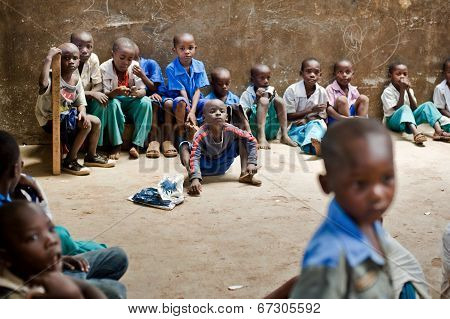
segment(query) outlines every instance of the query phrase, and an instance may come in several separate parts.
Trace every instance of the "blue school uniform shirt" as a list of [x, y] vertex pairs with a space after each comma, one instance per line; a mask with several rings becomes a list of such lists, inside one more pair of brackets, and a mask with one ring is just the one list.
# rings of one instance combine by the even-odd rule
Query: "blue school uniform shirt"
[[155, 85], [159, 84], [156, 92], [150, 92], [147, 86], [146, 91], [147, 95], [150, 95], [154, 93], [157, 93], [162, 96], [166, 96], [167, 90], [164, 79], [162, 71], [159, 65], [155, 60], [143, 58], [141, 57], [139, 61], [140, 66], [144, 71], [146, 75]]
[[[230, 91], [228, 91], [226, 99], [224, 103], [228, 106], [230, 105], [239, 104], [239, 97]], [[205, 98], [205, 99], [210, 100], [214, 99], [218, 99], [212, 90]]]
[[[301, 275], [299, 279], [291, 293], [291, 297], [312, 299], [321, 298], [394, 298], [394, 291], [388, 265], [384, 257], [375, 250], [367, 237], [336, 201], [334, 198], [330, 205], [327, 217], [308, 244], [303, 258]], [[374, 229], [383, 251], [388, 251], [387, 234], [383, 229], [379, 221], [373, 223]]]
[[[196, 90], [209, 85], [208, 77], [207, 76], [204, 65], [201, 61], [192, 58], [192, 63], [190, 69], [190, 74], [188, 74], [182, 65], [177, 57], [167, 66], [166, 70], [166, 74], [168, 81], [168, 97], [175, 98], [181, 95], [179, 91], [186, 90], [189, 99], [191, 100]], [[202, 94], [200, 94], [201, 99], [202, 98]]]

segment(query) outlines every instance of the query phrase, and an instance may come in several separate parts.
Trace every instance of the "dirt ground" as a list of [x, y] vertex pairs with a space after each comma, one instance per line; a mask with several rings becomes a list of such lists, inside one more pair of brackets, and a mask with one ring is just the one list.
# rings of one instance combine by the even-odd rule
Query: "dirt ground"
[[[21, 148], [25, 163], [25, 171], [37, 178], [46, 191], [56, 223], [67, 227], [75, 239], [89, 239], [125, 248], [129, 256], [130, 266], [122, 281], [127, 285], [129, 298], [260, 298], [291, 277], [299, 273], [299, 264], [307, 242], [323, 218], [330, 199], [323, 194], [317, 181], [317, 175], [323, 168], [321, 159], [299, 153], [299, 149], [273, 143], [271, 151], [260, 151], [260, 177], [264, 184], [259, 188], [237, 183], [239, 172], [239, 159], [225, 176], [205, 179], [202, 196], [197, 198], [187, 197], [185, 202], [170, 212], [136, 205], [125, 199], [142, 188], [155, 185], [164, 174], [184, 173], [178, 159], [146, 159], [144, 154], [139, 160], [130, 161], [124, 153], [114, 169], [94, 169], [90, 176], [78, 177], [65, 174], [58, 176], [51, 176], [50, 150], [49, 146], [25, 146]], [[434, 298], [438, 297], [441, 277], [441, 240], [444, 227], [450, 220], [450, 144], [429, 141], [424, 148], [415, 146], [405, 137], [394, 135], [397, 173], [397, 192], [395, 200], [385, 218], [384, 225], [393, 236], [416, 256], [423, 268]], [[243, 289], [228, 291], [230, 285], [243, 285]]]

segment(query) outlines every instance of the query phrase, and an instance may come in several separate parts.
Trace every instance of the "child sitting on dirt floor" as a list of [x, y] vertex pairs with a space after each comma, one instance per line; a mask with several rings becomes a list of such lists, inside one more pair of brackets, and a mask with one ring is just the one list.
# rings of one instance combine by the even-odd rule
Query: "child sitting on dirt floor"
[[187, 193], [193, 195], [199, 195], [202, 190], [201, 181], [203, 176], [223, 175], [230, 167], [237, 156], [240, 156], [241, 164], [241, 174], [239, 178], [239, 182], [246, 183], [257, 186], [261, 186], [261, 181], [257, 180], [254, 176], [257, 172], [257, 158], [256, 139], [248, 132], [242, 130], [230, 124], [226, 123], [227, 111], [226, 105], [218, 99], [206, 101], [203, 111], [204, 124], [195, 135], [193, 145], [186, 141], [191, 152], [190, 158], [181, 157], [181, 159], [189, 174], [190, 185]]
[[415, 144], [422, 145], [427, 139], [424, 134], [418, 131], [417, 124], [427, 123], [433, 127], [435, 131], [433, 136], [433, 140], [450, 141], [450, 119], [444, 116], [440, 113], [432, 102], [426, 102], [417, 107], [417, 102], [410, 84], [408, 77], [408, 69], [406, 65], [402, 63], [396, 62], [389, 65], [389, 75], [391, 82], [383, 92], [381, 98], [383, 106], [385, 121], [387, 127], [393, 131], [398, 132], [405, 132], [409, 134], [413, 134]]
[[[76, 241], [70, 235], [67, 229], [62, 226], [55, 226], [54, 230], [58, 235], [60, 239], [64, 264], [67, 274], [73, 277], [81, 279], [86, 279], [92, 284], [99, 288], [106, 294], [108, 298], [126, 298], [126, 288], [118, 281], [126, 271], [128, 266], [128, 259], [126, 254], [121, 248], [117, 247], [105, 248], [105, 245], [90, 241]], [[14, 139], [9, 133], [0, 130], [0, 207], [11, 202], [21, 199], [26, 199], [33, 202], [46, 209], [45, 212], [51, 219], [51, 214], [46, 203], [43, 201], [46, 197], [43, 191], [31, 177], [22, 174], [22, 162], [18, 145]], [[82, 265], [89, 265], [89, 269], [83, 268]]]
[[443, 241], [442, 254], [443, 255], [442, 262], [442, 272], [443, 276], [441, 288], [441, 299], [450, 299], [450, 222], [446, 227], [443, 237]]
[[122, 138], [125, 122], [128, 121], [134, 124], [134, 129], [132, 139], [132, 145], [129, 151], [130, 159], [137, 159], [139, 156], [139, 149], [143, 147], [151, 128], [152, 118], [152, 107], [150, 98], [146, 96], [146, 88], [141, 78], [133, 74], [133, 67], [138, 64], [134, 59], [136, 51], [135, 52], [134, 42], [127, 38], [119, 38], [115, 40], [112, 49], [112, 58], [100, 65], [100, 69], [102, 74], [103, 87], [104, 93], [110, 98], [106, 107], [96, 109], [99, 117], [106, 122], [102, 122], [104, 134], [113, 148], [110, 158], [117, 159], [120, 157], [120, 150], [123, 142]]
[[166, 68], [166, 74], [168, 81], [167, 89], [169, 97], [173, 98], [173, 110], [176, 120], [176, 129], [175, 146], [180, 149], [180, 143], [185, 140], [185, 123], [189, 123], [192, 127], [197, 125], [197, 115], [202, 114], [202, 110], [198, 109], [198, 102], [203, 96], [200, 89], [209, 85], [209, 83], [203, 62], [194, 59], [197, 50], [197, 46], [193, 35], [188, 33], [174, 35], [173, 42], [173, 51], [177, 56]]
[[450, 118], [450, 58], [444, 62], [443, 66], [444, 80], [438, 85], [435, 88], [433, 96], [433, 101], [436, 107], [440, 112], [443, 115]]
[[[101, 127], [100, 120], [95, 116], [86, 114], [86, 101], [81, 80], [77, 71], [80, 53], [77, 47], [71, 43], [64, 43], [58, 48], [51, 48], [45, 60], [39, 80], [39, 94], [35, 108], [35, 113], [40, 126], [48, 133], [52, 134], [52, 120], [51, 89], [52, 85], [60, 85], [60, 99], [61, 103], [60, 107], [61, 117], [61, 137], [63, 146], [67, 146], [71, 144], [67, 157], [62, 161], [62, 170], [75, 175], [90, 175], [90, 169], [86, 166], [107, 167], [112, 167], [116, 164], [101, 156], [96, 153], [98, 139]], [[61, 52], [61, 76], [60, 83], [51, 83], [50, 73], [50, 69], [53, 57]], [[77, 153], [87, 138], [87, 155], [84, 160], [84, 166], [79, 164], [77, 160]]]
[[328, 126], [337, 120], [347, 118], [352, 116], [367, 117], [369, 105], [369, 99], [366, 95], [361, 95], [356, 87], [350, 84], [354, 73], [353, 68], [353, 64], [348, 60], [344, 59], [337, 62], [334, 66], [334, 71], [335, 79], [332, 84], [328, 85], [326, 89], [328, 96], [329, 107], [327, 107], [328, 121]]
[[167, 90], [162, 72], [158, 63], [154, 60], [141, 57], [139, 48], [135, 43], [135, 48], [136, 52], [135, 59], [140, 64], [133, 67], [133, 73], [143, 80], [146, 87], [146, 92], [152, 101], [152, 125], [149, 137], [149, 144], [146, 153], [146, 157], [151, 158], [160, 158], [160, 134], [162, 134], [162, 152], [165, 157], [176, 157], [178, 153], [172, 142], [173, 137], [172, 132], [174, 115], [172, 110], [173, 102], [172, 98], [167, 97]]
[[317, 83], [321, 76], [321, 70], [320, 63], [314, 58], [309, 58], [302, 61], [300, 71], [300, 76], [304, 79], [289, 86], [285, 92], [283, 97], [287, 108], [287, 119], [291, 122], [291, 126], [289, 130], [289, 136], [299, 145], [303, 152], [320, 156], [321, 152], [320, 147], [321, 140], [325, 133], [327, 127], [324, 119], [326, 119], [326, 109], [328, 101], [326, 90]]
[[205, 104], [207, 100], [218, 99], [224, 102], [227, 107], [228, 116], [228, 123], [232, 124], [241, 129], [250, 132], [250, 126], [248, 120], [245, 115], [242, 106], [239, 105], [240, 98], [229, 90], [231, 83], [231, 74], [229, 70], [225, 68], [221, 67], [216, 67], [210, 74], [211, 82], [211, 86], [212, 90], [205, 98], [200, 100], [199, 103], [200, 109], [204, 108], [200, 104]]
[[68, 277], [62, 274], [63, 263], [60, 244], [58, 236], [54, 230], [53, 224], [38, 205], [24, 201], [18, 201], [3, 205], [0, 210], [0, 298], [14, 299], [31, 298], [67, 298], [71, 299], [96, 298], [106, 297], [96, 288], [83, 281]]
[[287, 127], [286, 106], [282, 98], [276, 93], [275, 88], [269, 85], [271, 74], [271, 69], [266, 65], [258, 64], [251, 67], [251, 84], [242, 94], [240, 98], [240, 104], [243, 108], [246, 115], [249, 119], [250, 127], [253, 134], [257, 137], [259, 149], [270, 149], [270, 145], [268, 141], [276, 138], [279, 130], [281, 129], [281, 135], [280, 142], [290, 146], [296, 146], [296, 143], [290, 139], [287, 133]]
[[329, 129], [322, 142], [322, 153], [326, 173], [318, 177], [325, 194], [335, 193], [330, 205], [327, 217], [308, 244], [303, 260], [301, 274], [291, 294], [292, 298], [395, 298], [390, 272], [386, 265], [389, 260], [386, 255], [387, 235], [378, 220], [388, 208], [393, 200], [395, 189], [395, 173], [392, 142], [388, 132], [377, 122], [372, 120], [356, 118], [339, 121]]

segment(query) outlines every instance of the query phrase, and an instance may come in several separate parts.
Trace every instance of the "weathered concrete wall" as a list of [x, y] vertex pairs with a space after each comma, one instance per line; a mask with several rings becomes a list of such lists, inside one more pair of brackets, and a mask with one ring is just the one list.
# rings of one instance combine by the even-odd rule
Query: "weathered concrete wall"
[[281, 94], [288, 85], [298, 79], [299, 62], [305, 57], [314, 56], [321, 61], [323, 72], [321, 84], [326, 86], [331, 79], [332, 65], [339, 58], [347, 57], [354, 61], [356, 72], [353, 84], [358, 85], [360, 90], [371, 98], [370, 115], [381, 116], [379, 97], [387, 79], [387, 64], [393, 60], [400, 59], [408, 64], [416, 94], [420, 101], [431, 99], [433, 87], [441, 80], [440, 68], [443, 61], [449, 54], [449, 1], [445, 0], [341, 0], [316, 1], [276, 0], [261, 1], [247, 0], [200, 1], [176, 0], [85, 0], [73, 1], [29, 0], [21, 1], [5, 0], [0, 3], [0, 128], [12, 131], [21, 143], [44, 143], [50, 141], [40, 130], [34, 116], [34, 105], [37, 93], [37, 82], [42, 62], [49, 47], [67, 41], [72, 30], [81, 29], [92, 31], [95, 41], [95, 51], [102, 61], [108, 59], [113, 38], [127, 36], [138, 42], [143, 56], [155, 58], [164, 69], [173, 57], [171, 49], [173, 34], [187, 30], [195, 35], [198, 46], [197, 58], [204, 61], [208, 71], [217, 66], [224, 66], [232, 71], [234, 92], [241, 93], [247, 84], [251, 63], [265, 62], [273, 68], [273, 84]]

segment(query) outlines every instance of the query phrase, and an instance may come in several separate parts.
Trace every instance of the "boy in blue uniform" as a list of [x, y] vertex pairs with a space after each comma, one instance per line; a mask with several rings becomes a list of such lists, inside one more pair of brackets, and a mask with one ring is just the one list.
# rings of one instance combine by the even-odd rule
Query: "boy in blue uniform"
[[[151, 59], [147, 59], [140, 56], [140, 48], [135, 44], [136, 55], [135, 60], [140, 64], [133, 67], [133, 74], [141, 78], [146, 86], [146, 95], [151, 97], [152, 103], [152, 108], [153, 112], [152, 121], [152, 125], [149, 137], [149, 144], [146, 153], [147, 158], [158, 158], [160, 155], [160, 138], [159, 133], [162, 132], [162, 150], [165, 157], [176, 157], [178, 153], [171, 140], [173, 114], [172, 110], [173, 100], [167, 97], [167, 90], [162, 72], [160, 67], [156, 61]], [[162, 129], [158, 128], [160, 123], [164, 123]]]
[[292, 292], [290, 297], [311, 299], [322, 298], [394, 298], [395, 294], [386, 254], [389, 238], [378, 221], [393, 201], [395, 189], [395, 175], [392, 142], [388, 132], [374, 120], [355, 118], [338, 121], [329, 129], [322, 142], [322, 152], [326, 173], [318, 177], [324, 192], [335, 196], [330, 205], [327, 217], [308, 244], [303, 261], [301, 274]]
[[194, 59], [197, 47], [193, 35], [188, 33], [182, 33], [174, 37], [173, 42], [173, 52], [178, 56], [166, 67], [166, 74], [168, 81], [168, 96], [173, 98], [173, 110], [176, 120], [177, 125], [176, 130], [175, 146], [179, 148], [179, 143], [185, 139], [185, 122], [189, 122], [193, 126], [197, 126], [197, 114], [201, 114], [202, 110], [198, 109], [198, 102], [202, 97], [201, 88], [209, 85], [209, 83], [204, 65], [201, 61]]
[[231, 83], [231, 74], [229, 70], [225, 68], [221, 67], [217, 67], [210, 73], [211, 83], [211, 92], [199, 101], [199, 109], [203, 109], [203, 105], [207, 100], [218, 99], [222, 101], [227, 107], [228, 116], [229, 116], [227, 121], [241, 129], [251, 132], [250, 127], [248, 120], [245, 116], [244, 112], [242, 108], [239, 104], [240, 98], [229, 90]]

